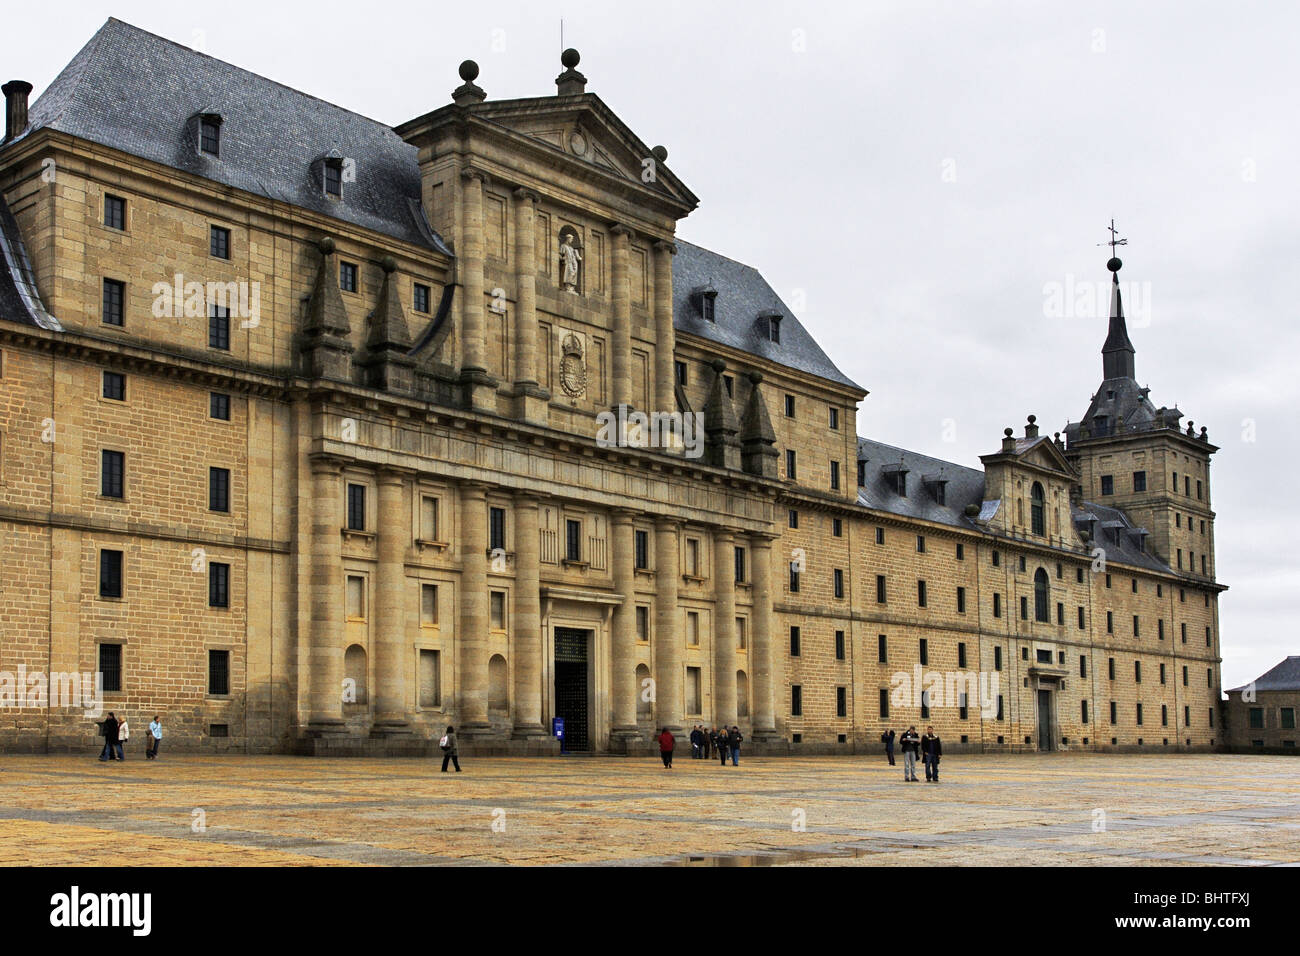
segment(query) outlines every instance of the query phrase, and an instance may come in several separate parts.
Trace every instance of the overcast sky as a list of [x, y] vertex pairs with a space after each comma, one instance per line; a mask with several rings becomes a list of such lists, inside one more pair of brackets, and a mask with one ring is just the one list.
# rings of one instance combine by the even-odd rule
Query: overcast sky
[[449, 102], [460, 60], [477, 59], [489, 99], [554, 94], [561, 44], [578, 47], [589, 86], [648, 144], [668, 147], [668, 165], [702, 200], [678, 234], [757, 268], [796, 311], [841, 370], [871, 392], [859, 410], [858, 433], [972, 466], [1033, 412], [1048, 432], [1082, 416], [1100, 379], [1106, 310], [1054, 309], [1051, 293], [1105, 283], [1109, 219], [1128, 240], [1121, 277], [1133, 286], [1130, 325], [1139, 379], [1157, 406], [1175, 404], [1221, 447], [1212, 467], [1219, 578], [1232, 588], [1221, 599], [1223, 687], [1238, 687], [1300, 649], [1294, 616], [1300, 584], [1290, 483], [1296, 472], [1300, 278], [1296, 36], [1300, 31], [1300, 6], [1280, 2], [898, 3], [517, 2], [348, 4], [230, 0], [215, 7], [125, 0], [111, 5], [75, 2], [7, 7], [4, 77], [30, 80], [38, 94], [110, 15], [393, 126]]

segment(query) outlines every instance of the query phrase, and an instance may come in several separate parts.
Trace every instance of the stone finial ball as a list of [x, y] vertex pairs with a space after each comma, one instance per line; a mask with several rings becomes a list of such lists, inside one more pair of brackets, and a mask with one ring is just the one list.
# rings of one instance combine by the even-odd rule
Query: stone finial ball
[[397, 267], [397, 260], [391, 255], [385, 255], [381, 261], [381, 268], [387, 275], [395, 271]]
[[336, 248], [334, 240], [330, 237], [323, 237], [318, 241], [317, 246], [322, 255], [328, 256], [333, 254]]
[[1030, 414], [1027, 418], [1028, 423], [1032, 425], [1036, 422], [1036, 417], [1034, 414]]
[[720, 373], [726, 369], [726, 362], [720, 358], [714, 358], [710, 364], [715, 372]]
[[749, 372], [748, 377], [751, 383], [756, 386], [760, 384], [763, 380], [763, 374], [759, 371], [756, 370]]
[[1122, 261], [1117, 257], [1113, 257], [1107, 261], [1107, 270], [1114, 272], [1118, 272], [1122, 266]]
[[562, 65], [569, 69], [575, 69], [580, 61], [580, 52], [573, 48], [568, 48], [562, 52], [561, 57]]
[[1004, 429], [1004, 436], [1009, 438], [1014, 435], [1014, 429], [1008, 427], [1008, 428]]
[[657, 161], [661, 163], [665, 162], [668, 156], [668, 152], [667, 148], [661, 145], [657, 145], [652, 150], [652, 154]]
[[475, 81], [479, 75], [480, 69], [478, 64], [472, 60], [464, 60], [459, 67], [459, 75], [462, 80], [467, 83], [471, 83]]

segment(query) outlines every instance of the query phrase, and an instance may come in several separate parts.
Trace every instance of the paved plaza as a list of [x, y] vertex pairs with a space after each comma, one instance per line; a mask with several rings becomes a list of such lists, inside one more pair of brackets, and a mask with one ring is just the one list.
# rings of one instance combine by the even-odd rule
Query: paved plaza
[[0, 756], [0, 863], [7, 865], [472, 865], [497, 864], [722, 865], [1271, 865], [1300, 863], [1300, 760], [1282, 756], [1061, 754], [945, 757], [941, 784], [908, 783], [880, 757], [742, 759], [738, 769], [678, 755], [670, 772], [657, 760], [620, 758], [464, 759], [464, 773], [439, 773], [440, 761], [171, 756], [149, 763], [134, 753], [125, 763], [100, 763], [92, 756]]

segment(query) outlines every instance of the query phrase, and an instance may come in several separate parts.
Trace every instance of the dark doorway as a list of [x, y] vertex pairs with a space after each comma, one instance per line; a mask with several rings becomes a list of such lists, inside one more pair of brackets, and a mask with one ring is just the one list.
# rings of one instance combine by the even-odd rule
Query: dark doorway
[[564, 750], [574, 752], [588, 751], [590, 745], [588, 731], [588, 641], [589, 631], [569, 628], [557, 628], [555, 634], [555, 716], [563, 718], [565, 725]]
[[1038, 750], [1043, 751], [1053, 751], [1053, 741], [1051, 712], [1053, 695], [1051, 690], [1041, 690], [1037, 691], [1038, 703]]

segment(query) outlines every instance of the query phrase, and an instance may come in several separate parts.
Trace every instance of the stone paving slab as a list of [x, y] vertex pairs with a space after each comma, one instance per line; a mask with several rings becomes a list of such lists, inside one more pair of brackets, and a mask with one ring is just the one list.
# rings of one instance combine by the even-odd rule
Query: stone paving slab
[[880, 758], [748, 758], [737, 768], [679, 757], [669, 772], [656, 759], [468, 758], [461, 774], [439, 772], [440, 760], [168, 756], [154, 762], [99, 763], [93, 756], [0, 755], [0, 865], [316, 866], [321, 865], [565, 865], [805, 866], [1032, 865], [1059, 866], [1169, 865], [1270, 866], [1300, 864], [1300, 758], [1244, 755], [1019, 754], [945, 757], [941, 784], [908, 783]]

